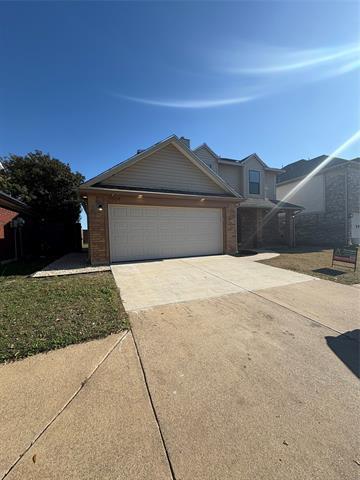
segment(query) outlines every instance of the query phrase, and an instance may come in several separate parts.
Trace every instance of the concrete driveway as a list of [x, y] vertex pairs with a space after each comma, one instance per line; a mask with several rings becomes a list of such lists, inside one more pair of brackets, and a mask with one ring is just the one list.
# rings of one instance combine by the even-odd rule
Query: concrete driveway
[[358, 394], [359, 347], [355, 337], [358, 320], [360, 290], [259, 264], [248, 259], [221, 256], [119, 265], [111, 267], [130, 316], [132, 331], [32, 357], [0, 367], [0, 480], [45, 480], [49, 479], [92, 480], [208, 480], [299, 479], [352, 480], [360, 476]]
[[358, 477], [360, 469], [359, 446], [360, 425], [358, 416], [359, 398], [357, 373], [359, 365], [359, 348], [353, 333], [358, 323], [359, 295], [357, 289], [324, 281], [239, 258], [221, 256], [119, 265], [111, 267], [128, 311], [147, 382], [148, 388], [175, 478], [183, 480], [242, 479], [353, 479]]
[[[175, 259], [121, 264], [112, 266], [112, 272], [119, 287], [124, 304], [127, 311], [137, 310], [159, 305], [214, 297], [239, 292], [255, 291], [272, 287], [276, 287], [314, 280], [314, 277], [288, 271], [257, 263], [253, 257], [234, 257], [226, 255]], [[259, 254], [259, 260], [264, 257]]]

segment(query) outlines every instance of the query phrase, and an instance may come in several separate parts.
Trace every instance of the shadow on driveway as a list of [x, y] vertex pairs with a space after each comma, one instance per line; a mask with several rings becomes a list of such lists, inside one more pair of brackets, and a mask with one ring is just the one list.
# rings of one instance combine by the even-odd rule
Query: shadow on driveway
[[360, 378], [360, 329], [355, 330], [346, 332], [336, 337], [329, 336], [325, 337], [327, 344], [329, 347], [348, 368], [359, 378]]

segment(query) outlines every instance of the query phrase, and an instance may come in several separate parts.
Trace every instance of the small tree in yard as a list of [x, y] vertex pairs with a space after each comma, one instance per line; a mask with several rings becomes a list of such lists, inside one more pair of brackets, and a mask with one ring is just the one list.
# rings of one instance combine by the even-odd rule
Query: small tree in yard
[[12, 154], [6, 157], [0, 158], [3, 169], [0, 170], [0, 190], [5, 192], [26, 203], [43, 219], [48, 222], [75, 223], [79, 221], [81, 205], [77, 189], [84, 178], [79, 172], [72, 172], [70, 166], [40, 151], [36, 150], [24, 156], [20, 156]]

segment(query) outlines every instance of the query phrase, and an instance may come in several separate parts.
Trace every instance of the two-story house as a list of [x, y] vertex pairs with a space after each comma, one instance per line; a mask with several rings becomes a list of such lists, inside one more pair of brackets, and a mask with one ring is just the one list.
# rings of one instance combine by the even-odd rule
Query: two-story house
[[[285, 166], [284, 172], [277, 177], [277, 197], [280, 201], [285, 198], [304, 206], [304, 210], [296, 217], [296, 235], [297, 243], [307, 245], [332, 246], [360, 243], [360, 158], [349, 160], [338, 158], [334, 158], [326, 164], [328, 156], [323, 155], [309, 160], [303, 159]], [[325, 162], [324, 167], [320, 166]], [[316, 172], [315, 176], [311, 172]]]
[[301, 206], [288, 203], [280, 203], [276, 198], [276, 178], [283, 170], [269, 167], [256, 153], [250, 155], [240, 160], [218, 156], [206, 143], [194, 149], [194, 153], [225, 180], [232, 188], [242, 196], [242, 200], [237, 211], [237, 222], [238, 244], [239, 248], [252, 248], [283, 244], [292, 245], [294, 241], [293, 236], [293, 215], [302, 210]]
[[188, 139], [172, 136], [144, 150], [138, 150], [134, 156], [84, 183], [79, 189], [88, 215], [89, 245], [90, 260], [94, 264], [125, 261], [228, 253], [233, 254], [240, 248], [292, 242], [292, 215], [302, 208], [291, 204], [280, 204], [276, 199], [275, 181], [280, 169], [269, 168], [255, 153], [239, 161], [221, 157], [204, 144], [192, 150]]

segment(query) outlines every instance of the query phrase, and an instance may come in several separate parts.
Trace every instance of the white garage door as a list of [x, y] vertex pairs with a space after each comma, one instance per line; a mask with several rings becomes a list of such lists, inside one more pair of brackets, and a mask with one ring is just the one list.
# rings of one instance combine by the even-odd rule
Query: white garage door
[[175, 257], [217, 254], [223, 253], [223, 232], [222, 211], [218, 208], [198, 208], [135, 206], [109, 205], [109, 222], [110, 256], [111, 262]]

